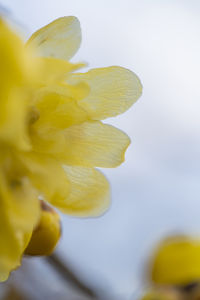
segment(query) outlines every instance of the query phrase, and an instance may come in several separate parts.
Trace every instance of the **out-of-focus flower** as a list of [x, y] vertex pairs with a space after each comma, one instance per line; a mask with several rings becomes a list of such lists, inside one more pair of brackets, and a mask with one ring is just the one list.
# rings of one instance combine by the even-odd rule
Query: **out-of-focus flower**
[[56, 207], [63, 212], [76, 216], [96, 216], [103, 213], [108, 207], [110, 198], [109, 185], [105, 177], [94, 167], [115, 167], [124, 161], [124, 153], [130, 142], [128, 136], [119, 130], [100, 121], [124, 112], [140, 97], [142, 88], [138, 78], [132, 71], [116, 66], [91, 70], [86, 73], [73, 73], [84, 64], [73, 64], [68, 61], [75, 53], [80, 46], [81, 36], [79, 21], [74, 17], [64, 17], [58, 19], [34, 33], [24, 47], [22, 41], [6, 24], [2, 19], [0, 23], [0, 58], [1, 64], [0, 81], [0, 164], [0, 185], [1, 201], [0, 220], [1, 224], [0, 239], [0, 279], [5, 280], [12, 269], [19, 265], [21, 257], [30, 240], [34, 228], [33, 237], [26, 251], [30, 253], [32, 244], [36, 252], [34, 241], [38, 238], [36, 234], [38, 228], [44, 227], [51, 221], [45, 212], [41, 211], [38, 196], [42, 196], [44, 200]]
[[166, 239], [158, 246], [151, 260], [151, 266], [149, 274], [149, 281], [151, 282], [152, 288], [145, 295], [142, 299], [145, 300], [196, 300], [200, 299], [200, 240], [185, 236], [174, 236]]
[[200, 241], [197, 239], [193, 239], [189, 237], [181, 236], [175, 236], [177, 237], [172, 237], [165, 240], [159, 246], [156, 252], [152, 262], [152, 281], [157, 284], [168, 285], [187, 285], [200, 279]]

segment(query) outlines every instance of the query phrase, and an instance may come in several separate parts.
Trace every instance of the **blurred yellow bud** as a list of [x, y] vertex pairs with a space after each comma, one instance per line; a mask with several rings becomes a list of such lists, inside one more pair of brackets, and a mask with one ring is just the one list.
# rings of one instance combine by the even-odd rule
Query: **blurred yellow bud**
[[196, 281], [200, 281], [200, 240], [198, 240], [183, 236], [169, 238], [160, 244], [155, 254], [152, 264], [151, 276], [153, 281], [158, 284], [177, 285], [186, 285]]
[[31, 239], [25, 251], [25, 254], [30, 255], [50, 255], [53, 251], [54, 250], [61, 235], [61, 227], [59, 214], [51, 207], [48, 205], [43, 201], [41, 201], [41, 217], [39, 223], [33, 232]]

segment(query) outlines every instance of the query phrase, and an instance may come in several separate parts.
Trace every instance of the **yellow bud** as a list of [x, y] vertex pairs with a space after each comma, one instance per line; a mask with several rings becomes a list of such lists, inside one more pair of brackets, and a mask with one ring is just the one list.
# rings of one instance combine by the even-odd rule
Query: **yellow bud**
[[152, 264], [152, 269], [151, 276], [153, 281], [158, 284], [173, 285], [185, 285], [189, 284], [193, 282], [199, 281], [200, 277], [200, 241], [189, 237], [181, 236], [173, 237], [167, 239], [160, 244], [154, 256]]
[[32, 233], [32, 236], [30, 241], [25, 251], [25, 254], [30, 255], [49, 255], [52, 253], [56, 246], [61, 234], [61, 231], [60, 218], [57, 212], [43, 201], [41, 201], [41, 217], [39, 223]]

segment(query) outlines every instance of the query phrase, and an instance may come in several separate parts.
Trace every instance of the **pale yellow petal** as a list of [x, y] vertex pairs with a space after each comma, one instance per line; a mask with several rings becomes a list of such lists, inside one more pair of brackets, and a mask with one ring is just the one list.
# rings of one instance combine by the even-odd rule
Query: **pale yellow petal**
[[60, 59], [51, 57], [44, 57], [42, 58], [38, 58], [38, 62], [39, 62], [41, 66], [40, 78], [40, 83], [43, 84], [48, 84], [48, 85], [56, 82], [60, 82], [65, 80], [69, 74], [69, 73], [81, 68], [86, 65], [82, 63], [74, 64], [69, 62], [65, 60]]
[[18, 158], [17, 150], [15, 154], [7, 148], [3, 152], [3, 148], [1, 148], [0, 162], [1, 166], [0, 172], [1, 190], [1, 202], [4, 201], [6, 209], [9, 213], [9, 218], [16, 230], [19, 230], [25, 232], [32, 230], [38, 221], [40, 209], [39, 204], [38, 197], [38, 193], [31, 183], [23, 166]]
[[8, 216], [6, 216], [7, 220], [6, 221], [2, 218], [2, 214], [0, 214], [1, 221], [0, 222], [0, 226], [3, 226], [4, 230], [5, 236], [0, 231], [0, 245], [1, 243], [0, 252], [0, 282], [6, 281], [8, 278], [10, 274], [10, 272], [14, 270], [20, 266], [22, 257], [25, 249], [27, 245], [30, 240], [32, 232], [27, 232], [23, 233], [22, 231], [18, 231], [14, 228], [13, 228], [9, 230], [8, 227], [9, 226], [7, 221], [9, 220]]
[[2, 173], [0, 175], [0, 195], [1, 199], [0, 220], [0, 274], [0, 281], [4, 281], [8, 278], [10, 271], [11, 271], [20, 265], [21, 257], [27, 242], [30, 237], [30, 231], [24, 231], [19, 228], [18, 223], [17, 226], [13, 218], [14, 216], [12, 211], [10, 211], [7, 201], [8, 200], [5, 196], [5, 190]]
[[115, 167], [120, 164], [124, 161], [124, 154], [127, 148], [130, 143], [129, 137], [125, 133], [114, 127], [109, 125], [104, 124], [98, 121], [90, 121], [79, 125], [75, 125], [70, 127], [64, 131], [65, 136], [66, 148], [59, 152], [57, 157], [61, 159], [68, 165], [73, 165], [90, 167], [94, 166], [103, 167]]
[[69, 193], [69, 182], [65, 173], [61, 165], [56, 160], [49, 156], [45, 154], [35, 153], [24, 153], [21, 158], [23, 163], [27, 168], [29, 172], [28, 174], [30, 179], [32, 183], [45, 198], [48, 201], [53, 204], [61, 201], [66, 198]]
[[154, 256], [152, 264], [152, 280], [157, 283], [162, 284], [171, 284], [176, 285], [187, 284], [198, 281], [200, 277], [200, 240], [193, 239], [188, 237], [181, 236], [168, 239], [160, 244]]
[[[78, 106], [76, 101], [66, 94], [65, 93], [65, 87], [58, 87], [57, 85], [57, 90], [50, 92], [44, 89], [38, 96], [37, 102], [35, 104], [36, 108], [38, 109], [39, 115], [38, 121], [34, 123], [33, 126], [36, 131], [37, 127], [40, 132], [42, 126], [48, 127], [47, 126], [59, 128], [64, 129], [72, 125], [81, 123], [89, 119], [86, 113], [82, 108]], [[66, 87], [66, 93], [68, 90]]]
[[0, 246], [1, 244], [0, 251], [0, 281], [4, 281], [8, 278], [10, 271], [14, 269], [15, 267], [19, 265], [20, 260], [21, 256], [21, 251], [20, 244], [17, 237], [15, 233], [15, 231], [12, 225], [9, 221], [9, 216], [6, 212], [6, 208], [1, 206], [3, 205], [1, 203], [0, 218]]
[[89, 114], [89, 116], [93, 119], [99, 120], [115, 116], [124, 112], [141, 96], [142, 90], [142, 86], [140, 81], [136, 74], [129, 70], [121, 67], [113, 66], [112, 67], [93, 69], [86, 73], [73, 74], [71, 78], [71, 83], [74, 80], [81, 80], [87, 83], [90, 88], [90, 92], [88, 96], [78, 102]]
[[71, 186], [71, 190], [69, 196], [62, 202], [57, 205], [58, 208], [65, 213], [70, 214], [74, 216], [85, 217], [93, 217], [98, 216], [105, 212], [108, 208], [110, 203], [110, 191], [109, 184], [107, 180], [103, 174], [99, 171], [95, 169], [90, 168], [76, 167], [64, 166], [64, 168]]
[[123, 132], [112, 126], [104, 124], [98, 121], [91, 121], [71, 126], [64, 130], [60, 130], [51, 128], [40, 128], [40, 131], [36, 132], [32, 136], [33, 149], [38, 152], [51, 154], [52, 155], [61, 162], [68, 165], [77, 166], [94, 167], [92, 166], [105, 167], [116, 167], [124, 161], [124, 155], [126, 150], [130, 143], [129, 137]]
[[28, 41], [27, 45], [38, 49], [40, 56], [49, 57], [53, 57], [68, 60], [76, 53], [79, 48], [81, 41], [81, 34], [80, 23], [76, 17], [71, 16], [69, 17], [62, 17], [55, 20], [49, 24], [43, 27], [37, 31], [32, 35]]
[[38, 153], [40, 153], [44, 155], [47, 154], [63, 153], [63, 152], [66, 148], [66, 143], [64, 134], [62, 130], [53, 127], [47, 126], [40, 126], [40, 128], [32, 128], [31, 138], [33, 150], [33, 152]]
[[6, 208], [9, 212], [9, 215], [12, 223], [16, 230], [21, 230], [24, 232], [28, 232], [32, 230], [37, 223], [39, 219], [40, 215], [40, 209], [38, 197], [38, 193], [32, 185], [27, 177], [22, 178], [15, 178], [11, 181], [9, 183], [10, 186], [6, 186], [6, 183], [4, 183], [5, 188], [3, 196], [6, 203]]
[[19, 266], [23, 252], [31, 236], [33, 229], [39, 220], [40, 210], [39, 202], [37, 197], [37, 193], [30, 183], [29, 179], [25, 175], [23, 166], [19, 164], [19, 162], [14, 156], [13, 158], [9, 157], [9, 150], [4, 152], [1, 148], [1, 163], [2, 167], [0, 171], [0, 224], [0, 281], [5, 281], [8, 277], [10, 272]]

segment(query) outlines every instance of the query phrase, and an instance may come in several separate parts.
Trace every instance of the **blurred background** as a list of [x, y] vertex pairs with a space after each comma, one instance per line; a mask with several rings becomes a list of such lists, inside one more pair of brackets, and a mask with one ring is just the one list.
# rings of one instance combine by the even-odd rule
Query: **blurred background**
[[[200, 2], [196, 0], [103, 0], [99, 1], [85, 0], [36, 0], [32, 1], [20, 0], [0, 0], [1, 9], [18, 23], [26, 39], [34, 31], [62, 15], [76, 15], [81, 23], [83, 39], [81, 48], [72, 61], [87, 61], [90, 68], [118, 65], [131, 69], [140, 77], [144, 88], [142, 97], [129, 111], [117, 118], [105, 121], [125, 131], [131, 137], [132, 143], [126, 154], [126, 162], [116, 169], [102, 171], [109, 177], [112, 188], [112, 206], [104, 216], [94, 219], [79, 219], [62, 215], [63, 235], [56, 253], [57, 257], [73, 272], [81, 282], [95, 292], [99, 299], [131, 300], [138, 299], [140, 291], [145, 286], [144, 273], [146, 262], [156, 242], [166, 235], [173, 233], [190, 233], [196, 235], [200, 234], [200, 158], [200, 92], [199, 83], [200, 57]], [[29, 271], [29, 277], [21, 279], [33, 284], [36, 279], [39, 288], [50, 291], [57, 299], [89, 299], [79, 295], [66, 297], [58, 296], [59, 291], [69, 292], [66, 282], [61, 280], [57, 271], [53, 271], [52, 265], [39, 258], [34, 258], [19, 271], [18, 280], [23, 277], [23, 268]], [[45, 299], [35, 296], [29, 299]]]

